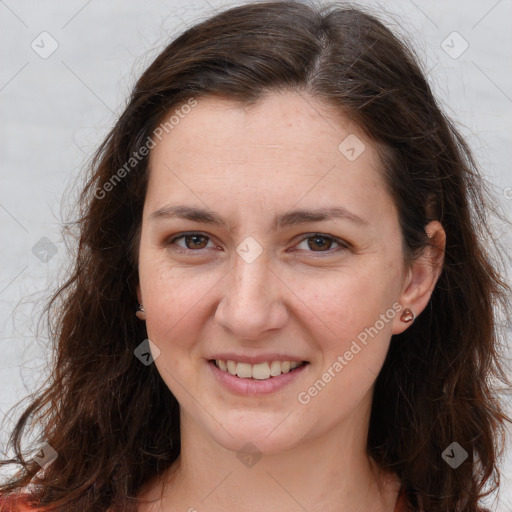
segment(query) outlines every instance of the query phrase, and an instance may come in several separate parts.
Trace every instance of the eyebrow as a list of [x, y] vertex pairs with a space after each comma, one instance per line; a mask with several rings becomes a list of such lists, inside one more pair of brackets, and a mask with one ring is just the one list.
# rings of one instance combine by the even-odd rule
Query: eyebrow
[[[270, 228], [274, 230], [295, 225], [321, 221], [337, 218], [340, 219], [345, 219], [361, 225], [369, 225], [368, 221], [342, 207], [333, 207], [329, 208], [320, 208], [312, 210], [306, 209], [297, 209], [276, 215]], [[228, 223], [218, 214], [213, 211], [185, 205], [167, 205], [149, 214], [149, 220], [177, 218], [208, 224], [216, 225], [226, 228]]]

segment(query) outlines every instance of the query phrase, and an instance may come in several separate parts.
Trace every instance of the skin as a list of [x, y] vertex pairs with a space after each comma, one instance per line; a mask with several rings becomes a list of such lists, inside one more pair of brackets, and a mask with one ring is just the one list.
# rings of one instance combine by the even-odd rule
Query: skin
[[[144, 207], [140, 244], [138, 300], [144, 305], [148, 336], [161, 352], [154, 362], [163, 380], [180, 403], [181, 456], [165, 475], [145, 485], [138, 497], [156, 501], [138, 510], [193, 511], [309, 511], [393, 512], [400, 485], [397, 476], [380, 471], [365, 452], [374, 384], [393, 336], [409, 327], [397, 313], [306, 406], [296, 399], [329, 369], [364, 329], [372, 325], [395, 303], [419, 315], [426, 306], [440, 273], [446, 234], [437, 221], [426, 227], [440, 251], [428, 250], [409, 267], [405, 263], [396, 209], [382, 179], [378, 154], [367, 137], [359, 129], [315, 99], [295, 92], [270, 93], [253, 106], [241, 107], [218, 98], [205, 97], [151, 150], [150, 175]], [[226, 390], [213, 376], [207, 360], [212, 354], [230, 351], [247, 354], [274, 352], [293, 355], [309, 362], [304, 372], [284, 389], [264, 397], [238, 396]], [[269, 230], [274, 216], [294, 208], [315, 208], [341, 206], [366, 220], [362, 225], [347, 219], [331, 219]], [[178, 218], [149, 218], [152, 213], [168, 204], [183, 204], [213, 210], [227, 220], [226, 228]], [[352, 133], [367, 147], [357, 159], [351, 162], [338, 149], [339, 144]], [[235, 250], [250, 235], [264, 251], [250, 264]], [[262, 457], [251, 468], [241, 463], [236, 453], [249, 442]], [[191, 230], [207, 237], [187, 241], [183, 238], [169, 243], [169, 238]], [[348, 249], [329, 239], [315, 242], [312, 232], [337, 237], [349, 244]]]

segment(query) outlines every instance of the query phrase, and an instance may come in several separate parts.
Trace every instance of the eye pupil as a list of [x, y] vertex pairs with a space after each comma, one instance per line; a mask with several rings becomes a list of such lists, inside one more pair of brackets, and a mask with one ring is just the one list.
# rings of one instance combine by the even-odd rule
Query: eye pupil
[[202, 244], [200, 243], [202, 242], [196, 243], [198, 239], [203, 239], [203, 243], [206, 238], [204, 235], [196, 234], [192, 234], [194, 235], [189, 235], [185, 237], [185, 242], [187, 246], [190, 239], [195, 239], [196, 241], [192, 243], [195, 247], [196, 248], [203, 248], [203, 246], [199, 247], [197, 246]]
[[[316, 237], [311, 237], [309, 240], [314, 240], [314, 243], [319, 245], [320, 246], [324, 245], [324, 249], [328, 249], [332, 241], [329, 238], [320, 236], [314, 236]], [[308, 245], [310, 249], [313, 249], [312, 244], [308, 241]], [[322, 244], [321, 240], [325, 242]], [[320, 241], [320, 243], [317, 242]]]
[[[184, 244], [183, 249], [188, 251], [203, 252], [200, 250], [207, 248], [210, 238], [209, 236], [199, 233], [191, 233], [187, 234], [183, 234], [172, 239], [171, 243], [178, 245], [177, 240], [181, 239]], [[310, 252], [324, 252], [328, 253], [333, 252], [331, 250], [333, 242], [342, 247], [340, 248], [346, 247], [339, 241], [331, 236], [318, 234], [316, 235], [311, 235], [308, 237], [303, 238], [302, 243], [307, 242]]]

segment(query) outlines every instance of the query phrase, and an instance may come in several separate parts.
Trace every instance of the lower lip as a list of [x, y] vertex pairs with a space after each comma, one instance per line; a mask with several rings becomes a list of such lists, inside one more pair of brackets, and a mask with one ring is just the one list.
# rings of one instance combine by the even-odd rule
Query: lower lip
[[300, 377], [309, 364], [307, 363], [289, 372], [273, 377], [264, 380], [260, 380], [252, 378], [242, 378], [232, 375], [228, 372], [219, 369], [213, 361], [208, 361], [208, 366], [210, 366], [215, 377], [230, 391], [236, 394], [257, 396], [262, 395], [268, 395], [276, 392], [282, 389]]

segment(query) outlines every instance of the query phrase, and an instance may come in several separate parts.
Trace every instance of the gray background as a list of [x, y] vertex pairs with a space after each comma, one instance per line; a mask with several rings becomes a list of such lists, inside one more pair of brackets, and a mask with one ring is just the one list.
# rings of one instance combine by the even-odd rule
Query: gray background
[[[66, 1], [0, 0], [0, 159], [1, 163], [0, 212], [1, 259], [0, 272], [0, 339], [2, 359], [0, 366], [0, 419], [15, 402], [34, 390], [47, 374], [50, 354], [43, 324], [37, 323], [45, 298], [64, 274], [69, 261], [61, 233], [61, 222], [68, 219], [69, 206], [77, 194], [76, 183], [95, 149], [122, 110], [134, 81], [168, 41], [190, 25], [235, 2], [192, 1], [76, 0]], [[384, 18], [392, 27], [412, 41], [440, 103], [468, 139], [483, 172], [491, 183], [509, 217], [512, 211], [511, 135], [512, 131], [512, 81], [510, 59], [512, 52], [512, 0], [428, 1], [394, 0], [386, 2], [362, 1], [357, 3], [388, 11]], [[485, 503], [494, 511], [508, 512], [512, 511], [512, 454], [509, 448], [502, 465], [502, 492]], [[6, 419], [0, 437], [0, 445], [5, 443], [11, 420]], [[508, 413], [512, 412], [512, 402], [508, 394]]]

